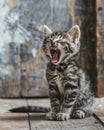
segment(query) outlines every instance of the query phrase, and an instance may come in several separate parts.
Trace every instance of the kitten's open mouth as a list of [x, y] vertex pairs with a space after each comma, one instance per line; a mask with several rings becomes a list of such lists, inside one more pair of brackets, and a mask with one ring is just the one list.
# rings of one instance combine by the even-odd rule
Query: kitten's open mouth
[[60, 51], [57, 47], [53, 46], [51, 46], [50, 49], [51, 54], [52, 58], [51, 62], [53, 63], [53, 64], [58, 62], [60, 57]]

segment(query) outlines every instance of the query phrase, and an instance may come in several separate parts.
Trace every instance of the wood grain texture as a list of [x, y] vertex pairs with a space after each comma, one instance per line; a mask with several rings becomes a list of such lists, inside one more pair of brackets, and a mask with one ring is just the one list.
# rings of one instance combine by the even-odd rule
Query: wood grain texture
[[95, 26], [95, 1], [91, 0], [81, 1], [83, 0], [59, 0], [53, 1], [55, 0], [48, 0], [46, 3], [46, 0], [30, 0], [32, 1], [26, 0], [10, 0], [10, 3], [5, 3], [7, 2], [1, 0], [0, 23], [3, 28], [0, 29], [0, 34], [2, 38], [0, 46], [0, 97], [9, 97], [42, 96], [48, 96], [48, 87], [47, 82], [45, 76], [46, 61], [42, 51], [41, 52], [42, 41], [43, 39], [42, 28], [44, 24], [48, 25], [54, 32], [59, 30], [64, 31], [68, 31], [71, 26], [75, 24], [79, 25], [81, 29], [81, 55], [80, 60], [83, 67], [91, 78], [92, 88], [93, 91], [96, 92], [96, 49]]
[[[7, 111], [10, 109], [16, 107], [32, 105], [36, 105], [49, 107], [50, 106], [49, 99], [23, 99], [25, 100], [17, 99], [0, 99], [0, 129], [5, 130], [77, 130], [102, 130], [104, 129], [99, 123], [99, 122], [92, 117], [84, 119], [76, 120], [78, 119], [73, 120], [71, 119], [67, 121], [47, 121], [45, 118], [45, 114], [43, 113], [29, 113], [29, 115], [28, 117], [28, 113], [22, 114], [24, 113], [11, 113]], [[95, 99], [95, 107], [94, 109], [97, 115], [103, 120], [104, 120], [104, 98], [98, 98], [100, 99]], [[30, 122], [30, 126], [29, 124]]]
[[[45, 114], [43, 113], [44, 114], [40, 113], [42, 114], [38, 113], [36, 114], [30, 113], [29, 116], [30, 114], [30, 118], [31, 130], [70, 130], [68, 129], [72, 130], [76, 130], [74, 129], [81, 130], [103, 130], [103, 127], [92, 117], [84, 119], [71, 119], [67, 121], [47, 121], [45, 118]], [[48, 106], [46, 107], [50, 106], [49, 101], [50, 100], [42, 99], [43, 100], [38, 99], [32, 100], [34, 99], [30, 100], [29, 98], [28, 103], [30, 105], [36, 105], [36, 104], [40, 106]], [[95, 106], [94, 108], [96, 109], [93, 109], [97, 111], [95, 112], [102, 111], [104, 115], [104, 104], [101, 108], [100, 106], [104, 100], [103, 98], [101, 99], [95, 99], [95, 101], [96, 101], [94, 106]], [[101, 120], [102, 119], [104, 118], [102, 114]]]
[[21, 114], [12, 113], [8, 112], [8, 110], [14, 107], [18, 107], [22, 105], [21, 104], [25, 106], [27, 105], [26, 102], [26, 100], [12, 100], [6, 99], [8, 100], [4, 99], [0, 99], [0, 129], [3, 130], [15, 130], [13, 129], [18, 130], [29, 130], [28, 116], [27, 112], [26, 114], [20, 113]]
[[35, 119], [36, 115], [32, 115], [31, 122], [31, 129], [34, 130], [70, 130], [68, 129], [72, 130], [76, 130], [74, 129], [81, 130], [103, 130], [103, 127], [97, 123], [94, 123], [97, 121], [93, 118], [89, 118], [81, 120], [73, 120], [69, 119], [71, 120], [65, 122], [53, 121], [46, 121], [40, 117], [40, 119], [36, 120]]
[[103, 98], [104, 94], [104, 70], [103, 72], [104, 68], [104, 8], [103, 4], [104, 6], [104, 1], [102, 0], [96, 0], [96, 4], [97, 8], [96, 6], [97, 19], [96, 28], [97, 44], [97, 69], [98, 73], [97, 78], [98, 85], [97, 83], [98, 92], [98, 96], [100, 97], [102, 96]]

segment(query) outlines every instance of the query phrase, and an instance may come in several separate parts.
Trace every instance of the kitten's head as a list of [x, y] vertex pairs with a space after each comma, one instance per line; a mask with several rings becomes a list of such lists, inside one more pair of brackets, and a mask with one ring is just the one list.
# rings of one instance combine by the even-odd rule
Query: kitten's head
[[69, 59], [73, 56], [79, 51], [80, 47], [80, 30], [78, 25], [73, 26], [68, 32], [57, 32], [53, 33], [47, 26], [44, 26], [44, 36], [43, 49], [47, 58], [48, 58], [49, 62], [51, 62], [53, 64], [57, 65], [61, 62], [67, 58]]

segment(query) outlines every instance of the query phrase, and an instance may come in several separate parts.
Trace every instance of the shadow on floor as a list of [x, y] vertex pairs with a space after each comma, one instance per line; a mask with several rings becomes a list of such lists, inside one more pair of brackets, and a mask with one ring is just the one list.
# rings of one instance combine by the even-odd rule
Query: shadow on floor
[[46, 114], [44, 113], [40, 113], [42, 114], [38, 113], [40, 114], [36, 113], [37, 114], [30, 113], [32, 114], [29, 114], [31, 120], [46, 120]]

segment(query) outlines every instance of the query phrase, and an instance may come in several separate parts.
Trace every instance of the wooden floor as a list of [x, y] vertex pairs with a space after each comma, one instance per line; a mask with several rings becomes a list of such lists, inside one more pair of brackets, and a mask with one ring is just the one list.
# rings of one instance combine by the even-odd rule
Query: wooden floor
[[[49, 101], [48, 99], [13, 99], [0, 99], [0, 130], [104, 130], [104, 128], [96, 118], [92, 117], [84, 119], [75, 119], [77, 120], [71, 119], [67, 121], [49, 121], [45, 120], [45, 116], [44, 112], [43, 114], [36, 113], [38, 114], [30, 113], [25, 113], [27, 114], [19, 113], [12, 113], [8, 112], [8, 110], [14, 107], [19, 107], [25, 105], [23, 106], [32, 105], [49, 106], [50, 106]], [[100, 118], [104, 123], [104, 98], [99, 98], [101, 99], [96, 99], [94, 106], [95, 110], [95, 112]]]

